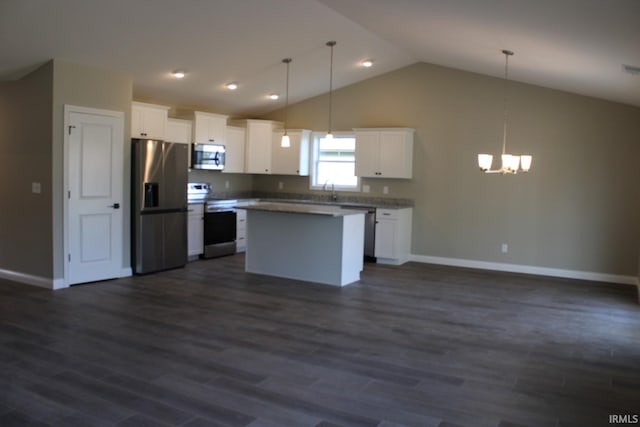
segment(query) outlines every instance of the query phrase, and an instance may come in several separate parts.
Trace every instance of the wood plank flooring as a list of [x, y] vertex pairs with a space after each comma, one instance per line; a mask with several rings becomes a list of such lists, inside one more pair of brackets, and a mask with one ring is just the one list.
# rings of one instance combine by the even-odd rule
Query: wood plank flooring
[[410, 263], [400, 267], [366, 264], [361, 281], [343, 289], [243, 273], [243, 255], [190, 263], [185, 269], [84, 285], [54, 292], [0, 280], [0, 426], [242, 426], [261, 427], [284, 426], [407, 426], [472, 427], [606, 426], [612, 414], [640, 414], [640, 308], [634, 287]]

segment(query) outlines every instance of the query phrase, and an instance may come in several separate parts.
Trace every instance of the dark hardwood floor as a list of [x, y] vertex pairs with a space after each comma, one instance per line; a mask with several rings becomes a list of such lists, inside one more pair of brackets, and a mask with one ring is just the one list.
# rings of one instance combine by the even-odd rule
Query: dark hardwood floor
[[342, 289], [243, 273], [243, 255], [191, 263], [183, 269], [80, 286], [54, 292], [0, 280], [0, 425], [69, 426], [323, 426], [481, 426], [609, 426], [610, 415], [640, 414], [640, 312], [635, 287], [463, 269], [412, 263], [397, 267], [367, 264], [361, 281]]

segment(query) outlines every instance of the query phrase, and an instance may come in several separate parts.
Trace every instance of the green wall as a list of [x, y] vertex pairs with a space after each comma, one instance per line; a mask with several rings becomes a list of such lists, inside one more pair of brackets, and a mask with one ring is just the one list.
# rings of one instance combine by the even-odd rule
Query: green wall
[[53, 103], [53, 140], [52, 161], [53, 165], [52, 182], [53, 199], [52, 216], [54, 227], [53, 243], [54, 249], [53, 270], [54, 278], [62, 278], [64, 274], [63, 231], [64, 219], [63, 215], [64, 141], [64, 105], [70, 105], [125, 112], [124, 133], [124, 150], [123, 154], [125, 175], [123, 186], [123, 213], [124, 217], [123, 244], [123, 267], [130, 267], [130, 202], [130, 155], [131, 151], [130, 138], [130, 126], [132, 94], [132, 78], [128, 75], [87, 66], [54, 60], [53, 74], [54, 78]]
[[[370, 196], [383, 197], [382, 185], [389, 186], [389, 197], [409, 197], [415, 200], [412, 252], [416, 255], [590, 272], [637, 277], [640, 224], [637, 214], [640, 210], [640, 168], [636, 167], [640, 154], [640, 108], [514, 82], [510, 83], [508, 152], [533, 154], [532, 172], [515, 176], [485, 175], [477, 169], [476, 155], [481, 152], [493, 153], [495, 162], [502, 150], [503, 80], [422, 63], [414, 65], [337, 90], [333, 95], [334, 130], [349, 130], [355, 127], [411, 127], [416, 129], [414, 153], [414, 176], [412, 180], [366, 179], [371, 188]], [[288, 127], [327, 130], [327, 95], [290, 106]], [[285, 187], [308, 192], [308, 179], [295, 177], [259, 177], [254, 180], [255, 188], [273, 191], [281, 180]], [[278, 120], [282, 112], [277, 111], [261, 118]], [[509, 252], [504, 254], [499, 250], [502, 243], [509, 244]]]
[[[53, 64], [49, 62], [20, 80], [0, 84], [0, 194], [2, 198], [2, 208], [0, 212], [0, 271], [6, 277], [38, 282], [52, 278], [53, 267], [52, 263], [53, 249], [52, 243], [53, 227], [51, 216], [52, 194], [51, 190], [52, 124], [51, 106], [53, 93]], [[32, 193], [33, 182], [41, 183], [41, 194]]]

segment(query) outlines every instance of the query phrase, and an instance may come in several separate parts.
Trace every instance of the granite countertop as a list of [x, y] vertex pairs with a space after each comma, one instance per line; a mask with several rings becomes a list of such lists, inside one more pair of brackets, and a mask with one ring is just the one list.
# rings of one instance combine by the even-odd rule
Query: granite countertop
[[288, 202], [284, 203], [274, 202], [256, 202], [258, 203], [242, 206], [236, 206], [241, 209], [271, 212], [290, 213], [306, 214], [327, 216], [331, 216], [335, 217], [342, 216], [360, 214], [364, 214], [364, 211], [360, 210], [354, 210], [335, 205], [327, 205], [307, 203], [292, 203]]
[[256, 203], [277, 203], [306, 205], [327, 206], [333, 206], [341, 208], [352, 208], [356, 209], [371, 208], [399, 209], [413, 207], [414, 205], [413, 201], [409, 199], [392, 199], [356, 197], [346, 197], [341, 195], [334, 201], [327, 197], [314, 197], [308, 198], [301, 194], [276, 194], [270, 193], [258, 195], [254, 197], [244, 194], [217, 194], [201, 200], [189, 202], [190, 204], [212, 202], [234, 202], [240, 205], [244, 205]]

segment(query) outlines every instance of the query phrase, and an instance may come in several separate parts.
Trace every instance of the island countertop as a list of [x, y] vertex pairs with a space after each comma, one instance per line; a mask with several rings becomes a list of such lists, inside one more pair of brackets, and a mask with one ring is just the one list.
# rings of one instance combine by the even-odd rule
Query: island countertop
[[237, 209], [242, 209], [268, 212], [291, 213], [330, 216], [337, 217], [351, 215], [363, 214], [363, 210], [350, 209], [333, 205], [327, 205], [304, 203], [292, 203], [262, 202], [258, 202], [253, 204], [236, 206]]

